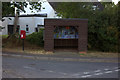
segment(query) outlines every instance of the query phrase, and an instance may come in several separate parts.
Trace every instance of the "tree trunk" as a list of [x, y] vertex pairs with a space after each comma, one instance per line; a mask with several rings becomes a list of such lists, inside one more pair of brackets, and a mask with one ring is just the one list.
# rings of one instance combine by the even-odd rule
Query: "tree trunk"
[[18, 21], [18, 14], [17, 11], [14, 19], [14, 23], [13, 34], [17, 33], [16, 32], [17, 25]]

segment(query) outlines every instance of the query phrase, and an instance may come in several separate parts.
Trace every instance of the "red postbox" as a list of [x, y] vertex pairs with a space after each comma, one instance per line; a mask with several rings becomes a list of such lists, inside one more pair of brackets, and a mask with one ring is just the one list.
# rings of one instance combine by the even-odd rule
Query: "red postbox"
[[25, 30], [21, 30], [20, 37], [21, 39], [25, 39], [26, 38], [26, 34]]
[[66, 27], [66, 29], [69, 29], [71, 27]]

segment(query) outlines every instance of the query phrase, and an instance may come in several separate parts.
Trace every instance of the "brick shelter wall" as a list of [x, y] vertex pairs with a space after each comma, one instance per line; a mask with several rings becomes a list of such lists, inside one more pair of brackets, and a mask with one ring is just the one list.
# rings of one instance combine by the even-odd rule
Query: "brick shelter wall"
[[86, 52], [87, 50], [87, 43], [88, 29], [87, 24], [88, 26], [88, 20], [86, 19], [46, 19], [44, 20], [45, 26], [45, 32], [44, 43], [44, 47], [45, 51], [54, 51], [54, 32], [55, 26], [77, 26], [78, 28], [77, 27], [78, 31], [78, 51], [81, 52], [81, 51], [84, 52], [82, 51]]

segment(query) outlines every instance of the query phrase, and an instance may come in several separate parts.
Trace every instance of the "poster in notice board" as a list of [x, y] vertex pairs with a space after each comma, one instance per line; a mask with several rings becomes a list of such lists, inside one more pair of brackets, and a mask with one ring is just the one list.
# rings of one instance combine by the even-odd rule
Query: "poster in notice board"
[[74, 27], [66, 27], [68, 28], [64, 27], [56, 27], [55, 31], [54, 32], [54, 38], [57, 39], [78, 39], [78, 33], [76, 28]]

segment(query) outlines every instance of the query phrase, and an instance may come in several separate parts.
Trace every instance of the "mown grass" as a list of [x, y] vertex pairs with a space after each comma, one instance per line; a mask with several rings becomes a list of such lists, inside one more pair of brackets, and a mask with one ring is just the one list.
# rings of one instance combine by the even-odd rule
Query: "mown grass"
[[0, 35], [0, 37], [5, 38], [9, 37], [7, 36], [9, 35]]
[[88, 52], [84, 54], [80, 54], [80, 56], [86, 57], [90, 57], [101, 58], [118, 58], [119, 57], [118, 54], [120, 53], [107, 52], [94, 51], [88, 51]]
[[24, 49], [25, 49], [23, 52], [22, 48], [23, 44], [23, 40], [22, 40], [19, 38], [11, 37], [13, 38], [6, 38], [9, 36], [5, 35], [3, 37], [5, 38], [2, 38], [2, 49], [3, 51], [14, 52], [22, 52], [29, 53], [42, 54], [44, 53], [44, 51], [43, 47], [41, 47], [37, 45], [29, 43], [25, 38], [24, 43]]
[[[8, 37], [7, 39], [8, 35], [3, 35], [2, 38], [3, 36], [2, 41], [3, 39], [2, 43], [3, 41], [2, 45], [2, 49], [3, 51], [14, 52], [28, 53], [31, 54], [52, 54], [53, 55], [57, 53], [48, 53], [44, 51], [44, 48], [34, 44], [29, 43], [27, 40], [25, 40], [24, 45], [25, 50], [23, 52], [22, 47], [22, 40], [18, 38], [12, 38], [8, 39]], [[106, 52], [93, 51], [89, 51], [86, 53], [76, 53], [74, 54], [79, 54], [79, 56], [84, 57], [95, 57], [98, 58], [96, 57], [101, 58], [117, 58], [118, 57], [118, 53]], [[63, 55], [65, 54], [60, 53]]]

